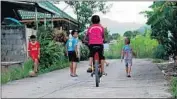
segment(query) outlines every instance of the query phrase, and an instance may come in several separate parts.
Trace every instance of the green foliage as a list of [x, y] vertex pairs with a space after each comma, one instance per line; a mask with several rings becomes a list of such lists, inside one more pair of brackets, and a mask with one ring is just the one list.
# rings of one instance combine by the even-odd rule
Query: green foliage
[[2, 72], [1, 75], [1, 83], [4, 84], [8, 82], [9, 80], [10, 82], [10, 73], [6, 72]]
[[112, 37], [114, 40], [118, 40], [120, 38], [120, 34], [118, 33], [114, 33], [116, 34], [112, 34]]
[[[130, 38], [133, 38], [137, 36], [135, 35], [140, 35], [141, 33], [137, 31], [126, 31], [123, 36]], [[145, 31], [145, 33], [146, 33], [146, 32]]]
[[[156, 40], [152, 39], [151, 39], [149, 35], [144, 36], [142, 35], [138, 35], [134, 38], [131, 38], [131, 44], [130, 44], [133, 49], [133, 50], [135, 53], [137, 58], [152, 58], [153, 56], [153, 52], [157, 46], [158, 44], [158, 42]], [[121, 39], [118, 41], [119, 42], [112, 45], [110, 45], [110, 50], [109, 52], [105, 52], [106, 59], [107, 58], [120, 58], [121, 56], [121, 52], [122, 48], [124, 45], [124, 39], [122, 36]]]
[[155, 49], [158, 44], [156, 40], [150, 38], [150, 36], [146, 35], [147, 36], [138, 35], [133, 39], [131, 41], [131, 45], [134, 51], [135, 52], [137, 57], [140, 58], [148, 58], [146, 57], [151, 58], [152, 58], [154, 49]]
[[133, 36], [133, 32], [131, 31], [126, 31], [123, 36], [130, 38]]
[[1, 83], [4, 84], [8, 82], [13, 80], [17, 80], [25, 77], [28, 77], [29, 71], [32, 69], [33, 61], [30, 59], [28, 60], [24, 63], [23, 68], [11, 68], [6, 72], [2, 72], [1, 75]]
[[109, 51], [105, 51], [104, 54], [104, 55], [106, 58], [107, 59], [117, 59], [121, 58], [121, 48], [123, 45], [124, 44], [119, 42], [115, 44], [111, 44], [109, 48]]
[[155, 49], [153, 54], [154, 56], [154, 58], [161, 59], [166, 59], [165, 50], [164, 46], [161, 44], [159, 44], [156, 49]]
[[[27, 60], [24, 64], [22, 69], [21, 67], [15, 68], [11, 68], [6, 72], [2, 72], [1, 75], [1, 83], [4, 84], [10, 81], [17, 80], [24, 78], [29, 76], [29, 71], [32, 70], [33, 62], [30, 58], [29, 60]], [[65, 60], [56, 62], [56, 64], [44, 69], [40, 69], [39, 74], [41, 74], [49, 72], [55, 70], [64, 68], [69, 66], [69, 64], [68, 59], [63, 59]]]
[[171, 81], [171, 91], [174, 99], [175, 98], [176, 99], [177, 97], [177, 78], [175, 77], [173, 77]]
[[91, 22], [90, 17], [91, 19], [91, 17], [94, 13], [99, 12], [105, 13], [109, 11], [110, 6], [107, 6], [105, 1], [66, 1], [64, 2], [68, 4], [74, 9], [74, 13], [76, 14], [79, 25], [79, 29], [80, 27], [81, 31], [84, 31], [86, 29], [86, 25], [89, 25]]
[[[63, 44], [58, 43], [54, 40], [53, 39], [53, 31], [49, 28], [48, 27], [45, 31], [44, 27], [39, 27], [39, 29], [37, 33], [37, 38], [40, 43], [41, 51], [40, 49], [41, 54], [40, 59], [39, 74], [49, 72], [57, 69], [61, 69], [66, 67], [70, 65], [69, 64], [68, 60], [64, 55], [64, 48]], [[24, 64], [23, 68], [13, 68], [8, 70], [8, 72], [5, 72], [1, 73], [1, 83], [3, 83], [3, 84], [13, 80], [17, 80], [26, 77], [28, 77], [30, 69], [31, 70], [32, 70], [33, 62], [31, 59], [27, 61]]]
[[105, 36], [105, 41], [109, 42], [109, 40], [108, 36], [110, 31], [109, 32], [107, 28], [108, 27], [104, 28]]
[[80, 59], [81, 61], [86, 60], [88, 59], [89, 55], [89, 50], [87, 46], [85, 45], [83, 45], [79, 48], [81, 48], [80, 51], [81, 51], [81, 55]]
[[147, 24], [150, 25], [151, 25], [152, 32], [151, 37], [158, 40], [159, 43], [163, 45], [165, 49], [165, 53], [170, 56], [170, 55], [174, 57], [177, 56], [177, 38], [177, 6], [177, 2], [169, 1], [156, 1], [149, 7], [152, 8], [152, 11], [144, 11], [143, 13], [147, 14], [145, 15], [148, 19]]
[[65, 57], [64, 56], [64, 46], [62, 44], [58, 44], [57, 42], [53, 40], [53, 33], [52, 35], [53, 31], [49, 28], [48, 27], [45, 31], [44, 27], [40, 27], [37, 34], [38, 36], [38, 40], [40, 43], [41, 48], [40, 53], [41, 51], [40, 62], [40, 69], [44, 69], [50, 67], [52, 65], [56, 64], [57, 61], [63, 61]]
[[57, 42], [62, 42], [60, 43], [66, 42], [67, 38], [67, 32], [63, 30], [54, 29], [53, 39]]
[[23, 72], [24, 77], [27, 77], [29, 73], [30, 69], [31, 71], [33, 66], [33, 61], [34, 60], [31, 59], [27, 60], [24, 64], [23, 68], [24, 74]]

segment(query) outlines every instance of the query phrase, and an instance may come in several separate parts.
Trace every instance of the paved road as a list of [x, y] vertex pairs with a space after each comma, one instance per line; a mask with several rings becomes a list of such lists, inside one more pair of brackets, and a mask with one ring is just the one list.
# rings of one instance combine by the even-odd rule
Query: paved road
[[131, 97], [138, 98], [162, 98], [171, 97], [170, 93], [166, 90], [168, 90], [167, 82], [164, 78], [163, 75], [159, 69], [153, 64], [149, 61], [144, 59], [135, 59], [134, 62], [133, 70], [132, 74], [132, 78], [127, 78], [125, 75], [124, 67], [123, 63], [120, 62], [120, 60], [109, 60], [110, 64], [110, 66], [105, 68], [108, 74], [109, 75], [102, 77], [100, 87], [95, 88], [95, 85], [94, 78], [90, 77], [90, 74], [86, 73], [87, 66], [88, 62], [83, 62], [79, 63], [78, 69], [78, 73], [79, 77], [77, 78], [71, 78], [69, 75], [69, 70], [68, 68], [61, 70], [56, 71], [41, 75], [35, 78], [28, 78], [16, 81], [14, 81], [2, 86], [2, 97], [5, 98], [60, 98], [75, 98], [73, 97], [80, 98], [133, 98]]

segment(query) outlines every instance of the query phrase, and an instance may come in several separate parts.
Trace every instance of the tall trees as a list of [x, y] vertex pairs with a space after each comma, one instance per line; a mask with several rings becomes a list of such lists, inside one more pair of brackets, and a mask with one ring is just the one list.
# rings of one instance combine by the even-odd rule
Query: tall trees
[[161, 45], [162, 44], [165, 48], [166, 50], [166, 54], [173, 56], [175, 58], [176, 55], [177, 57], [177, 2], [175, 1], [156, 1], [149, 7], [152, 8], [152, 11], [147, 11], [143, 12], [148, 19], [147, 24], [150, 25], [151, 25], [152, 32], [151, 37], [157, 39]]
[[99, 12], [106, 13], [108, 12], [110, 7], [112, 6], [110, 5], [106, 5], [106, 2], [104, 1], [65, 1], [65, 3], [69, 4], [73, 9], [75, 14], [77, 15], [77, 19], [79, 24], [79, 27], [81, 30], [82, 31], [87, 28], [85, 27], [91, 23], [90, 20], [91, 17], [94, 13]]
[[126, 31], [123, 36], [130, 38], [133, 36], [133, 32], [131, 31]]

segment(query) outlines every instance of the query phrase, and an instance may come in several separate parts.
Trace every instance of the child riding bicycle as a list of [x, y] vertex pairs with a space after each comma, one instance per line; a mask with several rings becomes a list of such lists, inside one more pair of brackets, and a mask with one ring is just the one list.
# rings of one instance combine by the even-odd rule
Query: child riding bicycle
[[[99, 56], [101, 60], [101, 74], [101, 76], [104, 71], [104, 67], [103, 69], [104, 63], [104, 61], [102, 61], [104, 59], [103, 54], [103, 49], [104, 33], [104, 29], [102, 25], [100, 23], [100, 17], [97, 15], [93, 15], [91, 19], [92, 23], [92, 24], [88, 29], [86, 34], [85, 39], [88, 38], [88, 41], [90, 53], [90, 58], [91, 56], [90, 60], [90, 64], [91, 62], [92, 64], [93, 58], [96, 52], [98, 52]], [[99, 46], [99, 49], [97, 50], [94, 49], [95, 46]]]

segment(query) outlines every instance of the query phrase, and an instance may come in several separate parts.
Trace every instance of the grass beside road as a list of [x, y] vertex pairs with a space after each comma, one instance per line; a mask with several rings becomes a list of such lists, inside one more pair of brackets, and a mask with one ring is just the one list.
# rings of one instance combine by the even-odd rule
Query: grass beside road
[[[33, 62], [32, 60], [29, 60], [25, 62], [23, 68], [20, 67], [16, 68], [11, 68], [7, 70], [9, 71], [5, 72], [2, 72], [1, 75], [1, 83], [4, 84], [5, 84], [10, 81], [17, 80], [24, 78], [29, 77], [29, 71], [32, 70]], [[66, 59], [64, 63], [62, 62], [57, 62], [56, 64], [45, 69], [40, 69], [38, 74], [48, 73], [49, 72], [60, 69], [64, 68], [69, 66], [69, 64], [67, 60]]]
[[177, 99], [177, 77], [173, 77], [171, 81], [171, 89], [170, 87], [171, 91], [171, 92], [173, 96], [173, 98]]

